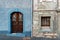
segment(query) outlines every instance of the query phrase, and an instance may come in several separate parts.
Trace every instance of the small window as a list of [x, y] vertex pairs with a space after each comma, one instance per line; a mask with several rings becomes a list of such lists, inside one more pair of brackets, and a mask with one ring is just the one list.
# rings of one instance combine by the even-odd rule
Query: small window
[[46, 16], [48, 17], [41, 17], [41, 24], [42, 28], [44, 26], [47, 27], [45, 26], [50, 26], [50, 17]]

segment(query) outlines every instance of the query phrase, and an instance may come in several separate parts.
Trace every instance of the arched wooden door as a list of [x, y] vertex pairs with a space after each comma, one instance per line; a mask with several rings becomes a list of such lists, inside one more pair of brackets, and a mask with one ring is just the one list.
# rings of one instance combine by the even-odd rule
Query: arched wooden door
[[14, 33], [22, 33], [23, 31], [23, 14], [19, 12], [13, 12], [11, 15], [11, 30], [12, 28], [11, 32]]

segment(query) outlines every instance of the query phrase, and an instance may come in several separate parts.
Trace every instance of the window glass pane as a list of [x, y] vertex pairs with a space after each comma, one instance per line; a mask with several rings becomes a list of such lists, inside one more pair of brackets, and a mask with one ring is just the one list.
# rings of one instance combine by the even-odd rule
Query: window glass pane
[[16, 12], [12, 17], [12, 21], [16, 21]]
[[50, 26], [50, 17], [41, 17], [41, 26]]
[[22, 14], [19, 14], [19, 21], [22, 21], [23, 17], [22, 19]]

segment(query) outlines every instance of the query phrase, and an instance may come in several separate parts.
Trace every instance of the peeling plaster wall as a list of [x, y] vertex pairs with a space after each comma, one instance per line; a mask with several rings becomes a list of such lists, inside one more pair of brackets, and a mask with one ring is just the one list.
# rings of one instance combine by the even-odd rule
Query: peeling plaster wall
[[57, 21], [58, 27], [57, 25], [58, 29], [57, 31], [59, 39], [60, 37], [60, 13], [59, 11], [57, 17]]
[[[44, 35], [41, 33], [46, 32], [53, 32], [57, 33], [58, 29], [57, 25], [58, 27], [58, 21], [57, 23], [58, 19], [57, 18], [58, 14], [56, 10], [57, 10], [57, 0], [52, 1], [48, 2], [47, 0], [47, 2], [43, 1], [45, 2], [40, 2], [36, 0], [37, 1], [34, 0], [33, 7], [33, 31], [32, 36], [37, 37], [42, 37]], [[50, 16], [51, 18], [50, 23], [51, 21], [50, 28], [51, 29], [41, 29], [41, 16]]]
[[42, 2], [39, 2], [38, 0], [33, 0], [33, 10], [56, 10], [57, 4], [57, 0], [51, 1], [50, 2], [48, 1], [44, 2], [46, 1]]
[[60, 10], [60, 0], [57, 0], [58, 5], [56, 6], [59, 8], [56, 8]]
[[[41, 37], [43, 35], [40, 33], [45, 32], [57, 32], [57, 28], [56, 30], [57, 26], [57, 22], [56, 24], [57, 20], [56, 18], [57, 14], [55, 11], [41, 11], [39, 12], [34, 12], [33, 15], [33, 36], [37, 37]], [[41, 26], [41, 16], [50, 16], [51, 18], [50, 23], [51, 21], [50, 28], [51, 29], [42, 29]]]

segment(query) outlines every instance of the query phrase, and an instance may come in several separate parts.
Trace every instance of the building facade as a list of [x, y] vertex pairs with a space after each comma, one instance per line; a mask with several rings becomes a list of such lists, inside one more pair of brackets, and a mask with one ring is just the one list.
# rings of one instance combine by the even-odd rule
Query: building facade
[[33, 29], [32, 27], [33, 32], [32, 35], [36, 37], [41, 37], [45, 35], [45, 36], [48, 35], [52, 35], [50, 36], [55, 35], [58, 37], [60, 37], [60, 0], [33, 0]]
[[27, 36], [32, 37], [41, 37], [46, 35], [44, 34], [52, 34], [51, 37], [54, 33], [54, 35], [57, 35], [57, 37], [60, 37], [60, 0], [17, 0], [19, 1], [15, 0], [1, 0], [3, 1], [0, 0], [0, 34], [4, 34], [8, 36], [14, 36], [25, 37], [29, 37]]
[[32, 1], [30, 0], [0, 0], [0, 19], [1, 17], [0, 22], [0, 34], [4, 34], [8, 36], [15, 36], [24, 37], [31, 36], [32, 22]]

